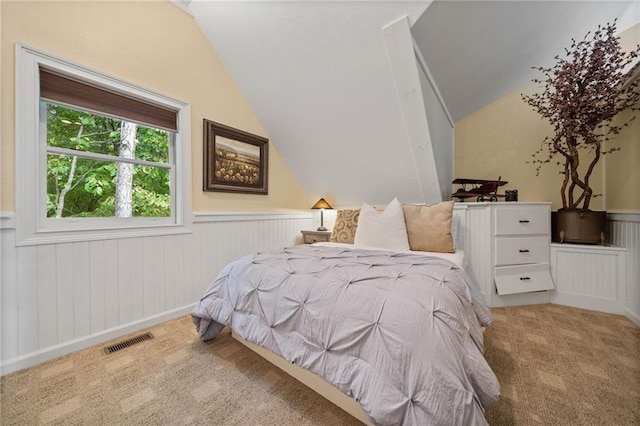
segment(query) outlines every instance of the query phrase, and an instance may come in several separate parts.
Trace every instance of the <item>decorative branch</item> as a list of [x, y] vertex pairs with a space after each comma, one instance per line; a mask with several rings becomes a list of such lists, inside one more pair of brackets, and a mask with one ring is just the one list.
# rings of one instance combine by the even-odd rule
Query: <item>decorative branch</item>
[[[615, 152], [621, 148], [613, 148], [602, 152], [602, 143], [608, 141], [631, 123], [635, 116], [620, 124], [613, 124], [614, 118], [624, 110], [640, 111], [640, 79], [631, 80], [631, 74], [637, 72], [635, 68], [625, 71], [633, 61], [640, 57], [640, 46], [627, 53], [621, 50], [619, 37], [615, 36], [616, 26], [616, 21], [599, 28], [593, 34], [589, 33], [580, 41], [572, 40], [569, 48], [565, 48], [565, 57], [556, 56], [556, 63], [552, 68], [534, 67], [544, 75], [544, 79], [534, 79], [533, 83], [541, 84], [542, 92], [531, 95], [521, 95], [523, 100], [551, 124], [555, 135], [544, 139], [540, 149], [534, 152], [531, 163], [536, 164], [536, 175], [543, 165], [549, 163], [559, 154], [565, 161], [556, 163], [563, 166], [561, 192], [564, 209], [588, 209], [593, 193], [589, 180], [602, 155]], [[593, 155], [586, 171], [581, 178], [579, 168], [581, 155]], [[574, 198], [574, 191], [582, 192]]]

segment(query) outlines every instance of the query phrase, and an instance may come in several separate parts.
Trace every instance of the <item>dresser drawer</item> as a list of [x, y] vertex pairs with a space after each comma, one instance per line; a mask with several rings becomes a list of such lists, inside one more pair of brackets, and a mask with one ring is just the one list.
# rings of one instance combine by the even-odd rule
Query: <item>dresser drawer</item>
[[306, 234], [308, 235], [303, 235], [305, 245], [306, 244], [311, 244], [319, 242], [325, 242], [329, 240], [326, 237], [317, 235], [312, 235]]
[[495, 235], [513, 235], [536, 234], [550, 234], [550, 215], [548, 206], [528, 206], [513, 206], [497, 208], [495, 212]]
[[498, 295], [514, 294], [554, 289], [554, 285], [550, 274], [548, 262], [541, 264], [499, 267], [495, 268], [495, 282]]
[[538, 237], [517, 237], [513, 238], [505, 237], [499, 237], [495, 239], [495, 266], [541, 263], [548, 262], [550, 253], [550, 243], [548, 235]]
[[331, 232], [325, 231], [301, 231], [303, 235], [303, 244], [311, 244], [319, 242], [328, 242], [330, 238]]

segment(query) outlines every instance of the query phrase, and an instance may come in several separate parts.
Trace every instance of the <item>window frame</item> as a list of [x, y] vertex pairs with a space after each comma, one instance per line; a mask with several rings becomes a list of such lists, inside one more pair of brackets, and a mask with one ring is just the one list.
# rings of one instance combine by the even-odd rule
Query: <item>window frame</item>
[[[16, 161], [15, 184], [16, 220], [16, 245], [26, 245], [107, 239], [165, 235], [191, 232], [192, 215], [190, 209], [191, 197], [190, 104], [165, 96], [117, 78], [16, 42]], [[172, 217], [90, 218], [46, 218], [47, 182], [47, 140], [40, 135], [46, 134], [46, 121], [41, 119], [40, 88], [39, 71], [41, 66], [70, 77], [130, 97], [177, 111], [177, 130], [173, 135], [173, 145], [170, 149], [169, 161], [173, 161], [172, 188]]]

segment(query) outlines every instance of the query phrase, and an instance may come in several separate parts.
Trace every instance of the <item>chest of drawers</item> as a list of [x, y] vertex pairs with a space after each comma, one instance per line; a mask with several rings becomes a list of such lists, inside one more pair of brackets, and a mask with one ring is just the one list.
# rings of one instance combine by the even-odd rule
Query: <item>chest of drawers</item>
[[497, 292], [500, 295], [548, 290], [554, 288], [550, 273], [550, 208], [546, 205], [521, 205], [504, 203], [493, 208], [494, 229], [493, 252], [494, 279]]
[[550, 203], [504, 202], [496, 203], [464, 203], [466, 231], [464, 247], [468, 263], [468, 272], [477, 282], [488, 303], [492, 306], [529, 303], [541, 303], [550, 301], [548, 291], [555, 288], [550, 273]]

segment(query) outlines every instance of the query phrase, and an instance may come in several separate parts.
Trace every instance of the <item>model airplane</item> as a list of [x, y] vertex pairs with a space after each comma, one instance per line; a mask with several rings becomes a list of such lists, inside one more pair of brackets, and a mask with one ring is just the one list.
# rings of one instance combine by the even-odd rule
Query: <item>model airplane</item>
[[[467, 198], [476, 197], [477, 202], [489, 201], [493, 202], [497, 201], [499, 197], [504, 197], [504, 195], [497, 194], [497, 188], [508, 183], [507, 181], [501, 181], [501, 176], [496, 180], [487, 180], [475, 179], [457, 178], [451, 183], [462, 185], [456, 192], [452, 194], [452, 197], [457, 198], [461, 201]], [[467, 189], [467, 185], [471, 185], [471, 188]]]

